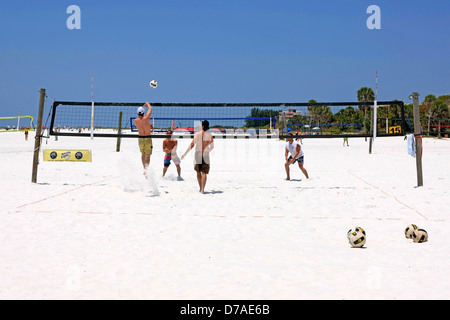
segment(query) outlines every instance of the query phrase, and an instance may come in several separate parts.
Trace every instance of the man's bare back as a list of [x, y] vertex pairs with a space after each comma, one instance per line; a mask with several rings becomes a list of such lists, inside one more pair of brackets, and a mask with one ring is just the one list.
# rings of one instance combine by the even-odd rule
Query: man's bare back
[[151, 135], [152, 127], [150, 124], [150, 118], [152, 111], [152, 107], [147, 101], [144, 106], [148, 108], [148, 112], [145, 115], [141, 116], [141, 114], [138, 118], [134, 119], [134, 122], [140, 136], [149, 136]]
[[214, 146], [214, 138], [211, 133], [207, 132], [209, 128], [209, 122], [205, 119], [202, 123], [202, 130], [194, 134], [194, 138], [186, 151], [181, 158], [183, 160], [187, 153], [195, 147], [195, 164], [194, 169], [197, 173], [197, 178], [201, 193], [205, 193], [205, 187], [207, 179], [208, 174], [210, 169], [210, 160], [209, 153], [213, 150]]
[[213, 137], [211, 133], [207, 132], [206, 132], [202, 130], [194, 134], [193, 142], [192, 142], [194, 145], [191, 144], [191, 148], [193, 148], [195, 144], [195, 151], [199, 151], [208, 152], [212, 150], [213, 146]]

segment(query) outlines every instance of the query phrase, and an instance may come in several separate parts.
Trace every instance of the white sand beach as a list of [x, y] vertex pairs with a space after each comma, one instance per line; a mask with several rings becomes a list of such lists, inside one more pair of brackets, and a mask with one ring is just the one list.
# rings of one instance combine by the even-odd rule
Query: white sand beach
[[[122, 139], [121, 152], [116, 152], [116, 139], [65, 137], [43, 139], [42, 149], [88, 149], [92, 151], [93, 162], [44, 162], [41, 156], [36, 184], [31, 183], [32, 164], [35, 132], [25, 141], [23, 133], [0, 133], [0, 190], [1, 194], [0, 233], [0, 299], [293, 299], [450, 299], [450, 247], [447, 233], [450, 228], [450, 140], [424, 138], [423, 155], [424, 187], [417, 187], [416, 162], [408, 153], [403, 137], [376, 138], [371, 155], [365, 138], [349, 138], [349, 147], [343, 147], [341, 139], [304, 139], [305, 166], [311, 178], [307, 180], [296, 165], [291, 167], [291, 181], [285, 181], [284, 160], [284, 142], [276, 139], [216, 139], [205, 194], [199, 194], [191, 153], [181, 164], [183, 181], [177, 181], [175, 165], [170, 166], [165, 178], [162, 177], [163, 163], [162, 139], [155, 139], [149, 180], [144, 179], [137, 139]], [[367, 241], [363, 249], [351, 248], [346, 236], [347, 231], [356, 225], [366, 229]], [[429, 242], [419, 244], [405, 238], [404, 230], [411, 222], [428, 231]], [[179, 155], [187, 148], [190, 139], [179, 139]]]

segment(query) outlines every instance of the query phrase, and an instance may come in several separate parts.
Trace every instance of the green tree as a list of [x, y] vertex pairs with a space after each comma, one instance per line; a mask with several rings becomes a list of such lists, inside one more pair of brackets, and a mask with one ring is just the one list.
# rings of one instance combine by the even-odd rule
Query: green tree
[[[369, 102], [374, 101], [375, 97], [374, 90], [368, 87], [361, 87], [357, 92], [357, 98], [358, 102]], [[364, 111], [364, 122], [363, 129], [364, 127], [364, 132], [367, 133], [367, 109], [371, 107], [366, 105], [365, 105], [358, 107], [361, 108], [359, 109]]]
[[438, 137], [441, 137], [441, 129], [440, 125], [446, 120], [444, 119], [448, 119], [450, 116], [449, 106], [443, 101], [439, 100], [434, 103], [433, 104], [431, 108], [431, 114], [433, 118], [437, 119], [439, 127], [438, 128]]
[[432, 124], [431, 123], [431, 119], [432, 111], [431, 113], [432, 106], [435, 102], [436, 100], [436, 96], [431, 94], [430, 94], [426, 96], [423, 102], [423, 103], [427, 108], [428, 125]]
[[[308, 116], [309, 120], [309, 124], [312, 124], [313, 120], [314, 120], [312, 116], [311, 116], [313, 112], [314, 108], [314, 106], [307, 106]], [[311, 99], [307, 102], [313, 104], [317, 103], [317, 101], [313, 99]]]
[[[278, 117], [278, 116], [280, 112], [275, 110], [267, 109], [252, 108], [250, 112], [250, 115], [245, 118], [273, 118]], [[267, 126], [270, 124], [270, 119], [258, 120], [260, 119], [248, 119], [250, 120], [245, 120], [245, 126], [249, 128], [255, 128]]]
[[289, 122], [293, 124], [306, 124], [308, 121], [308, 117], [304, 115], [294, 115], [290, 121]]
[[[330, 119], [331, 120], [333, 115], [331, 110], [330, 107], [326, 106], [311, 106], [309, 111], [310, 115], [310, 116], [313, 120], [315, 124], [323, 124], [330, 123]], [[321, 125], [320, 128], [321, 133], [323, 128]]]
[[[334, 115], [335, 119], [336, 124], [357, 124], [362, 125], [362, 124], [364, 120], [360, 112], [359, 112], [353, 107], [350, 106], [348, 107], [339, 111]], [[344, 132], [345, 131], [349, 128], [343, 128]], [[354, 128], [351, 129], [354, 130]]]

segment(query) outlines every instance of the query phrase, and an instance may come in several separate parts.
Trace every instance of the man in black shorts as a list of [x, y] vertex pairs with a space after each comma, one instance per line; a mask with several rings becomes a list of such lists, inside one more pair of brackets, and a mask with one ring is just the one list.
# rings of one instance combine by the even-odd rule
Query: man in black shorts
[[202, 123], [202, 130], [194, 134], [194, 138], [186, 151], [181, 158], [183, 160], [187, 153], [195, 147], [195, 164], [194, 169], [197, 173], [197, 178], [200, 189], [199, 192], [204, 193], [207, 177], [209, 173], [210, 169], [210, 153], [214, 147], [214, 139], [211, 133], [207, 132], [209, 129], [209, 122], [205, 119]]

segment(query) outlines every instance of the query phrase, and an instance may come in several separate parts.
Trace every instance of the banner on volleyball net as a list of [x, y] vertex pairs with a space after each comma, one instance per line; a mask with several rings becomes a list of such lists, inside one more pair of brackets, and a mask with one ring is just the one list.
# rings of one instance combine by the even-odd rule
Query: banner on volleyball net
[[[370, 111], [374, 109], [374, 102], [328, 102], [326, 103], [151, 103], [153, 111], [150, 120], [153, 130], [151, 137], [158, 138], [166, 138], [168, 130], [181, 137], [190, 136], [196, 131], [201, 130], [201, 121], [208, 120], [210, 127], [210, 132], [217, 136], [238, 138], [243, 137], [250, 137], [285, 138], [291, 133], [294, 137], [311, 138], [368, 137], [373, 136], [373, 118]], [[137, 116], [137, 108], [145, 105], [143, 103], [78, 102], [54, 101], [52, 108], [51, 126], [49, 131], [51, 135], [69, 136], [116, 137], [134, 138], [139, 136], [134, 124], [134, 120]], [[377, 103], [378, 115], [382, 115], [382, 109], [391, 106], [397, 106], [401, 111], [401, 118], [394, 121], [376, 121], [377, 136], [392, 136], [405, 135], [405, 120], [403, 103], [398, 101], [383, 101]], [[386, 125], [397, 128], [395, 130], [385, 130]]]

